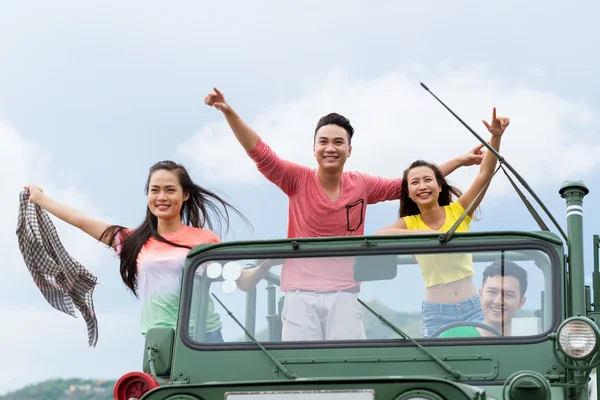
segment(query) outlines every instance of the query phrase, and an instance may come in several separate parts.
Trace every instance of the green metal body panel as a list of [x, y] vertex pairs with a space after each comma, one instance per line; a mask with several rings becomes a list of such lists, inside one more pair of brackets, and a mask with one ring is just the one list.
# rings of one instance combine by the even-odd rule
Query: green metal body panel
[[[600, 277], [596, 255], [591, 309], [586, 310], [585, 301], [583, 255], [582, 215], [571, 212], [580, 210], [587, 189], [578, 182], [567, 182], [560, 191], [568, 206], [568, 244], [551, 231], [529, 232], [516, 231], [456, 233], [448, 243], [441, 244], [436, 234], [422, 235], [375, 236], [228, 242], [197, 246], [189, 252], [184, 270], [178, 327], [174, 335], [167, 331], [147, 335], [147, 346], [156, 350], [157, 365], [150, 366], [151, 352], [145, 353], [143, 371], [168, 374], [168, 381], [161, 381], [161, 386], [146, 393], [142, 400], [177, 399], [225, 399], [225, 393], [318, 390], [344, 390], [365, 389], [374, 390], [376, 399], [401, 399], [402, 394], [412, 389], [423, 398], [427, 398], [423, 391], [429, 390], [441, 399], [588, 399], [588, 374], [598, 363], [595, 357], [576, 362], [562, 353], [557, 343], [557, 330], [568, 318], [589, 315], [593, 324], [599, 319]], [[284, 258], [306, 254], [319, 255], [338, 255], [396, 254], [397, 250], [440, 249], [447, 251], [475, 251], [486, 248], [511, 248], [517, 246], [542, 249], [553, 264], [551, 294], [553, 305], [545, 311], [554, 319], [549, 330], [538, 335], [495, 338], [459, 338], [442, 340], [414, 338], [423, 346], [423, 350], [407, 339], [397, 339], [380, 342], [311, 344], [292, 346], [280, 341], [262, 342], [263, 350], [249, 339], [244, 342], [226, 343], [218, 345], [193, 342], [188, 334], [191, 295], [196, 267], [205, 261], [247, 259]], [[281, 318], [281, 301], [274, 296], [279, 277], [271, 276], [267, 278], [268, 315], [273, 319]], [[250, 291], [246, 299], [246, 329], [255, 334], [256, 292]], [[201, 278], [202, 297], [199, 301], [200, 316], [209, 299], [209, 278]], [[458, 378], [433, 359], [433, 354], [461, 374]], [[281, 325], [269, 324], [269, 336], [276, 338]], [[204, 328], [201, 322], [196, 322], [195, 330], [202, 333]], [[599, 240], [595, 236], [594, 245], [597, 253]], [[281, 366], [297, 377], [287, 376]]]

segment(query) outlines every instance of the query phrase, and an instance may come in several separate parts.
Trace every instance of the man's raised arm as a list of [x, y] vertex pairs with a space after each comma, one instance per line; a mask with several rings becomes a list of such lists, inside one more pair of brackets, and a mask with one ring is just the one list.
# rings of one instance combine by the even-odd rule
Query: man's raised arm
[[218, 89], [214, 88], [214, 92], [209, 94], [205, 99], [206, 104], [214, 107], [223, 113], [230, 127], [237, 139], [251, 159], [255, 162], [258, 171], [270, 181], [279, 187], [282, 191], [288, 195], [293, 194], [302, 183], [302, 179], [308, 175], [309, 169], [292, 162], [280, 158], [267, 144], [263, 142], [258, 134], [244, 122], [230, 106], [226, 102], [224, 96]]
[[460, 156], [454, 158], [438, 166], [443, 175], [445, 177], [449, 175], [453, 172], [460, 167], [475, 165], [480, 165], [483, 159], [483, 151], [482, 153], [483, 144], [480, 144], [472, 149], [468, 152]]
[[239, 142], [247, 152], [255, 147], [259, 140], [259, 135], [242, 120], [239, 116], [226, 102], [223, 93], [216, 88], [214, 88], [214, 92], [207, 95], [204, 100], [207, 105], [214, 107], [223, 113], [231, 129]]

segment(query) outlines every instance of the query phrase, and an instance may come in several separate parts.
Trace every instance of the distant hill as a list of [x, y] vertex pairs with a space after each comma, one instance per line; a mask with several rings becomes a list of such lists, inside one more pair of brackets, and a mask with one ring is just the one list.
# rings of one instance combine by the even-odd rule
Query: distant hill
[[35, 384], [29, 385], [23, 388], [0, 397], [0, 400], [113, 400], [112, 391], [117, 380], [87, 380], [74, 378], [72, 379], [54, 379]]

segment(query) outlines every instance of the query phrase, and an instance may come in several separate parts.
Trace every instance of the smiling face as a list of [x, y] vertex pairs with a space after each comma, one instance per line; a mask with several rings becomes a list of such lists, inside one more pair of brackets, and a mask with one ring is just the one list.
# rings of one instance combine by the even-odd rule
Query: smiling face
[[148, 192], [148, 206], [153, 214], [159, 219], [167, 220], [176, 218], [180, 220], [181, 216], [180, 212], [184, 202], [189, 198], [189, 193], [184, 193], [177, 174], [171, 171], [161, 169], [152, 173], [149, 183]]
[[496, 275], [487, 278], [480, 292], [482, 308], [485, 316], [486, 323], [501, 329], [502, 323], [505, 325], [511, 325], [511, 320], [524, 305], [526, 298], [521, 296], [521, 290], [518, 278], [511, 276], [506, 276]]
[[415, 202], [418, 206], [430, 204], [432, 203], [437, 204], [439, 195], [442, 189], [436, 178], [435, 173], [431, 168], [424, 166], [420, 166], [411, 169], [407, 175], [408, 197]]
[[351, 152], [352, 148], [349, 142], [349, 136], [345, 129], [337, 125], [330, 124], [320, 127], [316, 133], [314, 147], [313, 146], [314, 153], [320, 168], [327, 170], [342, 170], [347, 159]]

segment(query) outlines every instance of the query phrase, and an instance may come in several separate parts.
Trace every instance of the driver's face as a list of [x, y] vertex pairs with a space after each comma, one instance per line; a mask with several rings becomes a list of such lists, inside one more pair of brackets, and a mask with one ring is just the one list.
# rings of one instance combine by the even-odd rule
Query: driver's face
[[508, 323], [523, 306], [525, 302], [526, 298], [520, 296], [520, 284], [517, 278], [510, 276], [497, 276], [487, 278], [480, 292], [482, 308], [487, 322], [496, 326], [500, 330], [503, 322]]

